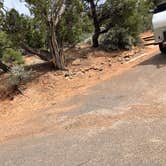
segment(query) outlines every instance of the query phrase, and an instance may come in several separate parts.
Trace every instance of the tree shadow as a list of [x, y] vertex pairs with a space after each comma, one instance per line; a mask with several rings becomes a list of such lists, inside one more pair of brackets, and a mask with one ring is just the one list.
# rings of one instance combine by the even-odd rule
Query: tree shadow
[[50, 66], [52, 65], [48, 62], [42, 62], [44, 63], [39, 63], [25, 66], [25, 69], [30, 70], [32, 70], [39, 73], [45, 73], [54, 69], [53, 66]]
[[84, 47], [75, 47], [71, 48], [68, 50], [64, 52], [66, 60], [66, 64], [67, 66], [77, 59], [86, 59], [90, 56], [97, 57], [116, 57], [124, 51], [126, 50], [109, 51], [106, 51], [103, 49], [99, 47], [100, 48], [93, 48], [92, 46], [88, 45]]
[[57, 69], [54, 68], [53, 65], [52, 65], [48, 62], [44, 62], [42, 63], [34, 64], [26, 66], [25, 67], [26, 70], [31, 70], [32, 72], [30, 78], [28, 82], [30, 82], [37, 79], [43, 75], [51, 71], [55, 71], [56, 73]]
[[91, 53], [94, 51], [94, 48], [93, 48], [89, 46], [84, 48], [74, 47], [64, 52], [65, 56], [66, 64], [67, 66], [77, 59], [79, 58], [84, 59], [88, 58], [88, 57], [90, 54]]
[[166, 66], [166, 55], [165, 55], [161, 53], [157, 54], [149, 59], [139, 64], [140, 65], [152, 65], [157, 66], [155, 67], [159, 69]]

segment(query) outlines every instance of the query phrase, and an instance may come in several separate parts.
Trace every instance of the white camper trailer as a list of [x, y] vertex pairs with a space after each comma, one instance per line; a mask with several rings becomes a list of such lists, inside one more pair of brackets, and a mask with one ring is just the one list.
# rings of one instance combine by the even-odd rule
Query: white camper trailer
[[158, 44], [161, 52], [165, 54], [166, 54], [166, 2], [161, 2], [163, 3], [158, 4], [156, 8], [152, 11], [151, 12], [153, 13], [153, 17], [152, 22], [154, 31], [155, 39], [155, 44]]

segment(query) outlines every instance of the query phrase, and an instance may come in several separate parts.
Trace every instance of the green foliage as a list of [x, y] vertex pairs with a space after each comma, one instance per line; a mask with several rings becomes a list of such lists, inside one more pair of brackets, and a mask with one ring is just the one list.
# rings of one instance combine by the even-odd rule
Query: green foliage
[[40, 25], [36, 24], [36, 20], [33, 18], [22, 15], [19, 14], [15, 9], [11, 9], [10, 11], [6, 13], [5, 23], [3, 27], [3, 31], [5, 31], [8, 35], [8, 36], [12, 43], [12, 47], [17, 48], [19, 48], [22, 43], [36, 49], [36, 48], [40, 48], [44, 47], [45, 41], [44, 43], [45, 37], [45, 30], [44, 30], [42, 25]]
[[[63, 44], [68, 45], [73, 45], [79, 42], [80, 42], [80, 37], [83, 33], [92, 32], [92, 25], [86, 13], [83, 14], [83, 5], [81, 1], [79, 0], [69, 0], [67, 1], [66, 2], [66, 9], [59, 22], [58, 25], [55, 30], [56, 31], [56, 35], [58, 39], [58, 44], [62, 46]], [[31, 21], [31, 25], [29, 26], [30, 31], [28, 31], [26, 40], [29, 46], [33, 48], [47, 47], [49, 45], [48, 40], [49, 36], [51, 35], [49, 31], [48, 30], [49, 28], [47, 27], [49, 22], [48, 18], [51, 17], [52, 1], [50, 0], [42, 0], [38, 1], [34, 0], [26, 0], [27, 3], [30, 10], [34, 17]], [[38, 43], [35, 43], [37, 39]]]
[[26, 82], [29, 80], [32, 72], [30, 69], [30, 71], [26, 71], [23, 66], [17, 65], [13, 67], [12, 67], [9, 77], [9, 83], [11, 86], [15, 86], [17, 87]]
[[[101, 44], [104, 49], [109, 50], [125, 49], [129, 49], [139, 41], [138, 39], [139, 34], [141, 31], [141, 18], [138, 11], [137, 4], [135, 1], [136, 0], [120, 0], [116, 1], [116, 2], [112, 0], [108, 0], [107, 3], [112, 3], [113, 9], [115, 13], [115, 11], [120, 12], [116, 15], [112, 15], [111, 20], [107, 20], [107, 21], [111, 22], [112, 27], [111, 28], [108, 32], [108, 33], [102, 36], [101, 40]], [[107, 8], [107, 6], [105, 6], [105, 11]], [[119, 15], [118, 17], [116, 16]]]
[[11, 48], [7, 48], [4, 52], [2, 58], [3, 61], [7, 63], [14, 63], [19, 64], [23, 63], [23, 59], [22, 54], [21, 52], [17, 50], [17, 51]]
[[80, 0], [70, 0], [67, 5], [68, 5], [64, 14], [58, 26], [57, 31], [58, 39], [61, 43], [62, 41], [66, 44], [72, 45], [77, 43], [81, 41], [81, 37], [83, 33], [92, 32], [92, 26], [89, 20], [87, 15], [83, 14], [83, 6]]
[[3, 54], [4, 51], [6, 47], [10, 47], [11, 46], [11, 42], [8, 37], [8, 36], [5, 32], [1, 31], [0, 34], [0, 60], [2, 58]]
[[[135, 45], [138, 41], [138, 36], [140, 32], [151, 29], [151, 21], [152, 15], [148, 13], [149, 9], [153, 9], [158, 3], [164, 0], [109, 0], [102, 1], [94, 0], [96, 7], [96, 11], [99, 23], [100, 29], [106, 29], [110, 27], [110, 30], [106, 34], [101, 37], [101, 42], [102, 46], [108, 50], [125, 48], [129, 49], [133, 45]], [[32, 48], [37, 49], [45, 48], [49, 50], [49, 38], [51, 34], [48, 26], [51, 20], [50, 21], [52, 2], [51, 0], [25, 0], [33, 16], [31, 17], [21, 15], [14, 9], [9, 11], [4, 14], [4, 12], [0, 12], [0, 22], [2, 17], [5, 18], [5, 24], [2, 24], [2, 28], [3, 32], [0, 32], [0, 58], [1, 58], [6, 47], [11, 47], [15, 49], [19, 49], [22, 43]], [[67, 45], [74, 45], [81, 41], [85, 41], [86, 37], [90, 35], [94, 29], [93, 23], [92, 14], [89, 9], [89, 4], [90, 0], [67, 0], [66, 3], [67, 7], [55, 30], [57, 39], [60, 46]], [[13, 56], [9, 58], [7, 54], [8, 50], [7, 49], [4, 55], [5, 59], [13, 59]], [[1, 4], [0, 9], [2, 9], [3, 4]], [[63, 1], [59, 1], [60, 4]]]
[[2, 29], [8, 36], [8, 37], [12, 44], [12, 48], [13, 47], [17, 48], [18, 47], [20, 42], [23, 41], [24, 37], [23, 33], [25, 29], [23, 29], [21, 22], [21, 18], [19, 14], [15, 9], [11, 9], [10, 11], [6, 12], [5, 21], [5, 22]]
[[35, 30], [35, 26], [32, 24], [31, 24], [25, 35], [25, 41], [24, 43], [32, 48], [36, 49], [43, 48], [45, 47], [45, 43], [46, 37], [45, 32], [38, 29], [36, 28]]
[[125, 49], [129, 49], [134, 45], [138, 42], [137, 41], [130, 33], [127, 29], [119, 27], [116, 27], [112, 28], [109, 32], [105, 34], [101, 37], [100, 41], [102, 44], [101, 43], [101, 48], [102, 48], [107, 51], [112, 50]]
[[23, 63], [23, 59], [22, 54], [19, 50], [16, 50], [11, 48], [13, 45], [12, 41], [10, 40], [9, 35], [8, 36], [5, 32], [1, 31], [0, 34], [0, 59], [5, 62], [8, 63], [12, 64], [15, 63], [19, 64]]

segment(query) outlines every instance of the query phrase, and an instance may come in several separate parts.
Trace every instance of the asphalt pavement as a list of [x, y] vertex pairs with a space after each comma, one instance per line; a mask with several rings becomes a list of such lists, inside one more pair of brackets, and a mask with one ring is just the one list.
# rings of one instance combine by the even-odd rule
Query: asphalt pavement
[[[66, 130], [60, 132], [56, 131], [54, 133], [35, 135], [10, 141], [4, 144], [0, 145], [0, 166], [165, 166], [166, 164], [166, 80], [166, 57], [164, 57], [160, 54], [158, 54], [149, 59], [132, 68], [128, 71], [112, 78], [90, 89], [88, 93], [84, 95], [78, 95], [69, 100], [66, 104], [74, 104], [81, 103], [79, 107], [74, 109], [68, 113], [60, 115], [61, 123], [65, 125]], [[83, 125], [86, 121], [86, 117], [91, 116], [94, 115], [96, 119], [96, 125], [93, 119], [87, 119], [88, 123], [85, 128]], [[103, 123], [104, 120], [110, 122], [106, 123]], [[66, 121], [64, 123], [62, 119]], [[100, 125], [97, 124], [99, 121]]]

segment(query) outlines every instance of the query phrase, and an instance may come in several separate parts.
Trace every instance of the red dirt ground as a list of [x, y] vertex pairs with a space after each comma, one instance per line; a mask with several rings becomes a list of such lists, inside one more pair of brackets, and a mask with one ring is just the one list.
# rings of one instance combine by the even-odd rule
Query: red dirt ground
[[[68, 57], [68, 67], [69, 71], [61, 72], [63, 71], [52, 71], [44, 65], [33, 65], [34, 69], [34, 73], [32, 74], [36, 77], [32, 82], [27, 83], [26, 87], [23, 91], [24, 95], [18, 95], [13, 98], [13, 100], [6, 99], [0, 101], [0, 143], [17, 137], [31, 135], [45, 131], [49, 132], [50, 131], [61, 128], [56, 120], [58, 114], [60, 113], [69, 111], [79, 106], [79, 104], [65, 107], [64, 108], [63, 104], [66, 100], [76, 95], [88, 93], [88, 88], [89, 88], [101, 83], [103, 81], [109, 79], [113, 76], [121, 73], [128, 70], [132, 67], [154, 55], [154, 53], [158, 52], [158, 48], [154, 46], [150, 46], [145, 48], [135, 48], [131, 51], [117, 52], [110, 53], [98, 50], [91, 49], [91, 48], [87, 46], [84, 48], [76, 48], [65, 53]], [[36, 58], [30, 56], [26, 58], [26, 64], [31, 64], [40, 61]], [[141, 55], [145, 55], [135, 61], [130, 63], [129, 62], [130, 60]], [[2, 74], [0, 77], [2, 82], [4, 76]], [[143, 36], [149, 35], [148, 33]]]

